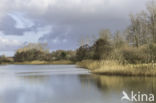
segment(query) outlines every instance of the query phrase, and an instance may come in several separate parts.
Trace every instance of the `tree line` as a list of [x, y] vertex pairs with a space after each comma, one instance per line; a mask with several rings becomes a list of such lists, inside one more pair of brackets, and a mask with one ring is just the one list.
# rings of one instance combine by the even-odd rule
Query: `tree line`
[[[117, 60], [122, 63], [134, 63], [132, 64], [141, 63], [147, 63], [156, 62], [156, 3], [153, 1], [148, 2], [146, 7], [147, 7], [146, 11], [142, 11], [136, 14], [131, 14], [130, 17], [130, 25], [122, 32], [118, 31], [114, 33], [113, 33], [108, 29], [101, 30], [97, 39], [92, 42], [94, 43], [87, 43], [82, 45], [77, 49], [73, 51], [71, 50], [66, 51], [64, 50], [59, 50], [51, 52], [46, 48], [46, 44], [39, 44], [41, 43], [33, 44], [29, 44], [24, 47], [17, 50], [13, 58], [14, 61], [17, 62], [31, 61], [36, 60], [47, 61], [66, 60], [70, 60], [74, 62], [80, 61], [88, 59], [95, 60]], [[6, 57], [2, 56], [1, 58], [0, 56], [0, 63], [3, 61], [7, 61], [8, 63], [8, 59]]]
[[130, 17], [130, 25], [122, 32], [116, 31], [118, 32], [112, 33], [111, 33], [109, 29], [102, 30], [99, 34], [100, 34], [98, 39], [94, 42], [94, 44], [90, 46], [87, 44], [82, 46], [78, 49], [76, 54], [79, 61], [86, 59], [101, 60], [117, 60], [121, 62], [122, 63], [135, 63], [133, 64], [140, 63], [147, 63], [156, 62], [156, 3], [154, 0], [149, 2], [148, 1], [146, 8], [147, 8], [146, 11], [142, 11], [134, 15], [135, 14], [131, 14]]

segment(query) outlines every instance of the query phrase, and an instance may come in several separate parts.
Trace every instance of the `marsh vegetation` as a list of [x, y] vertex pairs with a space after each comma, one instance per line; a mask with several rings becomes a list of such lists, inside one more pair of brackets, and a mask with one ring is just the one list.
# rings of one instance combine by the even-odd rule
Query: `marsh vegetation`
[[156, 75], [156, 3], [153, 1], [147, 3], [147, 11], [143, 11], [135, 15], [131, 14], [130, 17], [130, 25], [122, 32], [116, 31], [118, 32], [113, 33], [108, 30], [110, 29], [106, 29], [100, 32], [100, 35], [98, 39], [91, 45], [84, 45], [80, 47], [77, 51], [77, 57], [80, 62], [78, 64], [79, 66], [91, 69], [92, 72], [96, 73], [114, 75], [142, 75], [149, 76]]
[[10, 58], [3, 56], [0, 57], [0, 62], [1, 64], [5, 63], [24, 64], [70, 64], [77, 63], [78, 65], [79, 66], [84, 67], [89, 69], [93, 72], [95, 73], [117, 75], [156, 75], [156, 3], [153, 1], [151, 1], [147, 3], [147, 7], [146, 11], [142, 11], [137, 14], [131, 14], [130, 17], [130, 23], [128, 27], [123, 31], [120, 31], [112, 32], [108, 29], [104, 29], [99, 32], [99, 34], [100, 35], [88, 42], [83, 42], [89, 40], [87, 37], [86, 40], [81, 40], [83, 41], [80, 46], [80, 47], [75, 50], [58, 50], [50, 52], [47, 47], [46, 44], [37, 43], [35, 44], [31, 43], [17, 50], [14, 56]]

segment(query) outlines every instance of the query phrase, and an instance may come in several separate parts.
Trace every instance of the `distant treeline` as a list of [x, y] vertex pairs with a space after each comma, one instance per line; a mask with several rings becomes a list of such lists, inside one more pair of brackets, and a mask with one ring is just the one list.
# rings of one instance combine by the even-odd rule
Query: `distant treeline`
[[[52, 51], [54, 52], [49, 52], [45, 45], [46, 44], [28, 44], [28, 45], [24, 47], [19, 49], [14, 56], [14, 61], [16, 62], [31, 61], [36, 60], [47, 61], [66, 60], [70, 60], [75, 62], [84, 60], [88, 59], [95, 60], [117, 60], [122, 63], [130, 63], [134, 64], [141, 63], [147, 63], [156, 62], [156, 3], [153, 1], [147, 3], [147, 11], [143, 11], [135, 15], [130, 14], [130, 25], [122, 32], [118, 31], [114, 33], [113, 33], [108, 29], [101, 30], [97, 39], [93, 40], [92, 43], [83, 43], [77, 50], [73, 51], [69, 50], [69, 51], [62, 50]], [[5, 57], [4, 56], [0, 58], [0, 62], [5, 61], [7, 61]]]
[[50, 53], [48, 49], [47, 49], [45, 44], [40, 44], [41, 43], [37, 44], [28, 44], [28, 45], [24, 47], [19, 49], [14, 56], [14, 61], [17, 62], [32, 61], [36, 60], [45, 61], [50, 61], [65, 60], [69, 60], [73, 61], [75, 58], [75, 51], [70, 51], [72, 50], [67, 51], [63, 50], [59, 50], [51, 52]]

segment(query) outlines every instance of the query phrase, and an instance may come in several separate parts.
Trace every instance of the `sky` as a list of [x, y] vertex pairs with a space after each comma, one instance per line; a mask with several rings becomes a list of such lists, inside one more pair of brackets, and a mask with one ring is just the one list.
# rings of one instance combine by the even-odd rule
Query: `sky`
[[99, 31], [103, 29], [109, 29], [112, 31], [120, 30], [124, 30], [129, 24], [129, 14], [131, 13], [135, 14], [141, 11], [146, 9], [146, 4], [148, 0], [0, 0], [0, 55], [12, 56], [16, 51], [19, 48], [29, 43], [47, 43], [48, 47], [51, 51], [61, 49], [67, 50], [71, 49], [71, 50], [75, 49], [79, 46], [79, 42], [81, 38], [86, 38], [93, 35], [98, 35]]

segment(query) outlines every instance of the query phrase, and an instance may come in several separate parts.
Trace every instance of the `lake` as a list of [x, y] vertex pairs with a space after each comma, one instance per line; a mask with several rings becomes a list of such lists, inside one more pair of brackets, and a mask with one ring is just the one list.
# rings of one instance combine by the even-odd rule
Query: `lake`
[[[88, 69], [79, 68], [74, 65], [1, 65], [0, 68], [0, 103], [122, 103], [121, 101], [121, 97], [123, 96], [122, 92], [125, 91], [129, 96], [131, 92], [137, 93], [156, 94], [156, 78], [154, 77], [132, 77], [112, 76], [108, 76], [96, 75], [89, 73]], [[134, 102], [129, 102], [126, 100], [124, 100], [123, 103], [132, 103]], [[144, 102], [147, 103], [149, 102]]]

